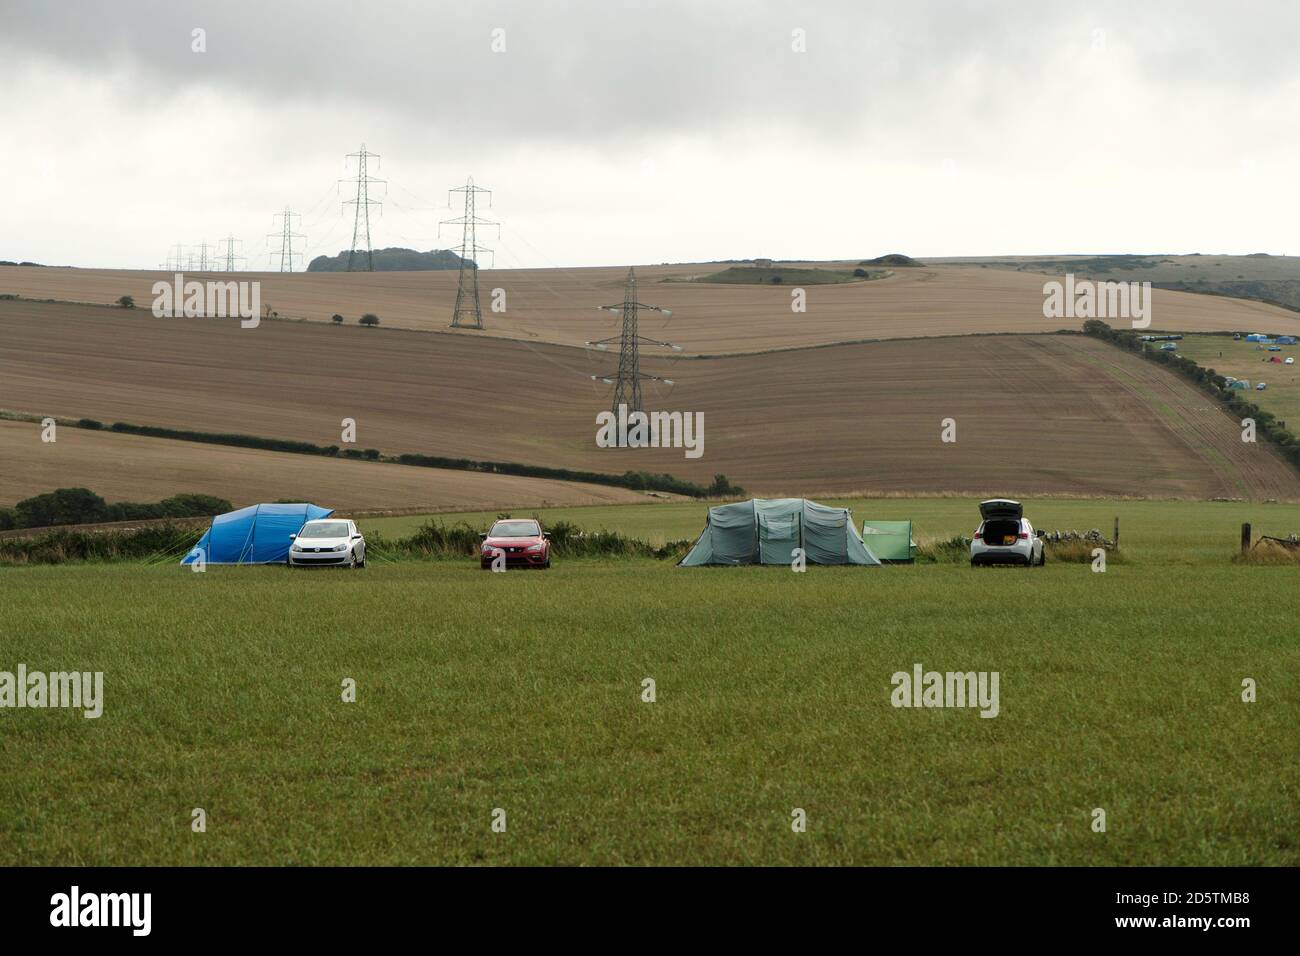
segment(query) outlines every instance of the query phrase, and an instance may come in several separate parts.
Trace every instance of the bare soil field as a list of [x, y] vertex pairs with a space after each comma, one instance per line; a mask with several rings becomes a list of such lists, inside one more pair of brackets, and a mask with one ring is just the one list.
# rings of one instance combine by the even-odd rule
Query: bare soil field
[[[704, 483], [720, 472], [757, 494], [933, 492], [1211, 498], [1300, 499], [1297, 475], [1264, 444], [1242, 445], [1238, 425], [1201, 394], [1166, 370], [1082, 336], [980, 336], [906, 340], [646, 365], [678, 382], [649, 390], [647, 408], [705, 413], [705, 454], [689, 460], [682, 449], [597, 449], [595, 414], [608, 406], [610, 387], [590, 381], [594, 356], [581, 349], [461, 335], [280, 322], [245, 331], [231, 320], [167, 319], [99, 307], [0, 302], [0, 409], [338, 444], [342, 418], [357, 420], [357, 447], [623, 473], [628, 470], [667, 472]], [[356, 507], [423, 504], [376, 493], [354, 503]], [[957, 442], [941, 443], [941, 421], [956, 419]], [[484, 478], [461, 472], [450, 480], [469, 489]], [[184, 454], [202, 457], [210, 446], [188, 445]]]
[[39, 424], [0, 420], [0, 505], [10, 505], [24, 498], [60, 487], [86, 486], [110, 501], [154, 502], [180, 492], [201, 492], [227, 498], [237, 506], [284, 499], [305, 500], [342, 510], [428, 507], [433, 511], [645, 502], [646, 495], [625, 489], [543, 479], [455, 471], [265, 451], [151, 438], [74, 428], [61, 428], [54, 443], [41, 443]]
[[[899, 268], [886, 279], [807, 287], [807, 312], [792, 312], [790, 287], [689, 282], [723, 267], [717, 264], [638, 267], [639, 300], [672, 309], [671, 318], [648, 312], [641, 314], [641, 334], [680, 345], [688, 355], [716, 355], [865, 340], [1002, 332], [1039, 333], [1079, 327], [1081, 320], [1043, 318], [1043, 275], [1006, 269], [953, 266]], [[618, 316], [598, 311], [597, 306], [621, 302], [626, 267], [570, 269], [484, 270], [480, 275], [486, 331], [458, 330], [452, 334], [475, 338], [498, 337], [576, 346], [618, 334]], [[455, 271], [364, 273], [214, 273], [208, 277], [260, 281], [262, 304], [286, 318], [328, 322], [336, 312], [352, 325], [365, 311], [377, 314], [385, 326], [430, 330], [448, 329], [458, 280]], [[29, 298], [107, 304], [128, 293], [146, 310], [152, 301], [151, 284], [170, 277], [166, 273], [0, 266], [0, 294], [13, 293]], [[1152, 328], [1192, 331], [1234, 330], [1300, 334], [1300, 314], [1259, 302], [1155, 289]], [[505, 313], [488, 312], [494, 287], [504, 290]]]

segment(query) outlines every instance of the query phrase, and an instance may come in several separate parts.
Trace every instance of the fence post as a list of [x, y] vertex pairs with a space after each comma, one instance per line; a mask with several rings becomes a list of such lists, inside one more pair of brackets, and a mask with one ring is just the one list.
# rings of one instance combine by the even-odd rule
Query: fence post
[[1241, 527], [1241, 552], [1244, 554], [1250, 550], [1251, 536], [1251, 523], [1243, 523]]
[[1113, 538], [1115, 547], [1118, 551], [1120, 539], [1120, 520], [1117, 515], [1114, 519], [1114, 531]]

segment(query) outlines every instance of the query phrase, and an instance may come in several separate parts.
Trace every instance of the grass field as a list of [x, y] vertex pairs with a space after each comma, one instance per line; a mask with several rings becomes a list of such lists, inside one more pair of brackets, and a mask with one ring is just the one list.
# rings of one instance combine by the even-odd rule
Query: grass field
[[[1203, 367], [1215, 369], [1219, 374], [1245, 379], [1251, 383], [1250, 393], [1243, 398], [1291, 423], [1294, 428], [1300, 428], [1300, 365], [1288, 365], [1263, 361], [1271, 357], [1295, 357], [1300, 361], [1300, 346], [1283, 346], [1281, 352], [1257, 351], [1255, 344], [1225, 336], [1190, 335], [1178, 343], [1179, 353], [1195, 361]], [[1253, 388], [1261, 380], [1269, 386], [1262, 392]]]
[[[961, 564], [855, 569], [681, 569], [650, 560], [567, 561], [544, 573], [485, 574], [458, 562], [376, 562], [363, 573], [290, 573], [281, 568], [213, 568], [204, 574], [129, 563], [0, 570], [4, 641], [0, 669], [104, 671], [104, 716], [90, 721], [71, 711], [0, 710], [0, 864], [287, 863], [457, 863], [1296, 864], [1300, 772], [1295, 759], [1300, 683], [1295, 567], [1252, 568], [1229, 561], [1238, 522], [1283, 532], [1300, 526], [1300, 507], [1148, 502], [1041, 501], [1026, 510], [1039, 527], [1103, 526], [1118, 512], [1129, 560], [1097, 575], [1085, 565], [1052, 564], [1033, 571], [975, 571]], [[1000, 716], [982, 720], [974, 710], [893, 709], [890, 676], [918, 662], [927, 669], [1000, 672]], [[573, 511], [578, 520], [646, 534], [695, 535], [703, 508], [673, 504]], [[855, 518], [912, 516], [920, 533], [970, 531], [972, 501], [860, 501]], [[190, 832], [192, 808], [207, 810], [208, 833]], [[1240, 701], [1242, 678], [1258, 681], [1258, 703]], [[807, 811], [807, 833], [791, 832], [792, 809]], [[492, 833], [491, 812], [506, 809], [508, 832]], [[357, 702], [339, 700], [344, 678], [357, 681]], [[1107, 811], [1106, 833], [1089, 828], [1096, 807]], [[656, 681], [656, 702], [640, 701], [645, 677]]]

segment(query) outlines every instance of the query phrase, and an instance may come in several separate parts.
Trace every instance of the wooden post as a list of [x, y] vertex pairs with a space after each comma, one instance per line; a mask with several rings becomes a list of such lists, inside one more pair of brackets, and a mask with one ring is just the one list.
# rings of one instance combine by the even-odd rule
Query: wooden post
[[1113, 539], [1115, 547], [1118, 551], [1120, 538], [1120, 520], [1117, 515], [1114, 520], [1114, 530]]
[[1244, 554], [1250, 550], [1251, 536], [1251, 523], [1243, 523], [1241, 527], [1241, 552]]

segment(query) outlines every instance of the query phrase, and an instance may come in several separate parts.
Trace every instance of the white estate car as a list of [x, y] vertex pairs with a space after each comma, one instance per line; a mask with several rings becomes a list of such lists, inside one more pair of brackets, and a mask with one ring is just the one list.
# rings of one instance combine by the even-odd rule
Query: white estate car
[[345, 566], [353, 569], [365, 567], [365, 541], [352, 520], [329, 518], [308, 521], [292, 539], [287, 561], [289, 567], [324, 566]]
[[1045, 550], [1042, 538], [1037, 535], [1029, 521], [1023, 517], [1023, 507], [1019, 502], [1003, 499], [992, 499], [979, 504], [982, 520], [974, 535], [971, 545], [971, 567], [987, 564], [1018, 564], [1028, 566], [1045, 564]]

